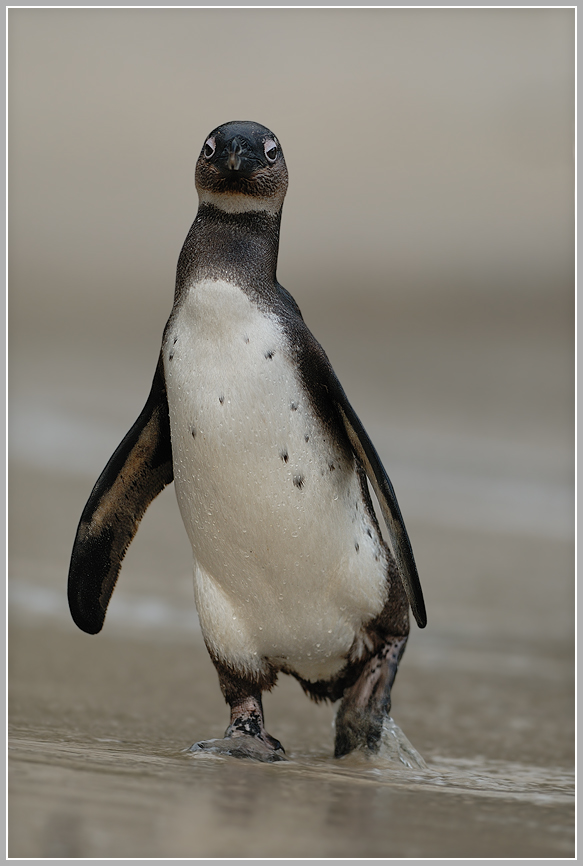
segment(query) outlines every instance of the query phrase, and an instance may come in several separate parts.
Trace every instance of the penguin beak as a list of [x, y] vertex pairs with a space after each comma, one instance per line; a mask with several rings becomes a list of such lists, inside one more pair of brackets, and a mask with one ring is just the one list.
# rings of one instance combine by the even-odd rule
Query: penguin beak
[[253, 173], [257, 168], [259, 162], [251, 147], [244, 138], [235, 136], [225, 146], [215, 165], [223, 177], [251, 177]]
[[231, 140], [228, 146], [227, 166], [229, 170], [239, 171], [241, 164], [241, 158], [242, 148], [237, 138], [236, 137]]

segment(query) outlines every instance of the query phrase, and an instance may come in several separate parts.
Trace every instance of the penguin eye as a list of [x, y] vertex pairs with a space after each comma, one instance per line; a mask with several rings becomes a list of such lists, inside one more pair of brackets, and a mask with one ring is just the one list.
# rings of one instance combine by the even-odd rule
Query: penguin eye
[[264, 149], [267, 160], [271, 163], [275, 162], [277, 155], [277, 143], [272, 139], [266, 141], [264, 145]]
[[214, 137], [210, 137], [205, 143], [204, 148], [204, 155], [208, 160], [212, 157], [215, 152], [216, 146]]

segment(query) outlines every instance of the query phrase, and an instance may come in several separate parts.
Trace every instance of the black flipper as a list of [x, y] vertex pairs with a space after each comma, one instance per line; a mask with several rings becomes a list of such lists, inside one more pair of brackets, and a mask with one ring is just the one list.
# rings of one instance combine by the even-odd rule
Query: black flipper
[[340, 385], [336, 383], [334, 398], [352, 447], [362, 463], [375, 492], [390, 535], [391, 545], [409, 602], [419, 628], [423, 628], [428, 624], [422, 590], [410, 542], [393, 486], [373, 445], [364, 428], [345, 395]]
[[95, 485], [81, 516], [72, 553], [68, 581], [68, 600], [73, 619], [80, 629], [91, 634], [99, 632], [102, 628], [108, 603], [113, 592], [125, 553], [149, 504], [173, 478], [173, 471], [169, 416], [162, 361], [160, 356], [148, 399], [139, 417], [115, 451]]

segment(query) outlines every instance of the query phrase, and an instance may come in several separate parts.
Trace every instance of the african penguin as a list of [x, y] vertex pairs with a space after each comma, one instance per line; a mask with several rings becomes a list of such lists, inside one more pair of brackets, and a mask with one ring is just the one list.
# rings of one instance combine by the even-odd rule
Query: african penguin
[[[279, 672], [293, 675], [312, 699], [342, 700], [336, 717], [335, 756], [356, 750], [378, 751], [383, 723], [390, 711], [390, 692], [409, 633], [409, 604], [420, 627], [426, 626], [425, 608], [412, 550], [391, 482], [322, 349], [305, 324], [296, 303], [276, 279], [280, 219], [289, 177], [280, 143], [270, 129], [256, 123], [235, 121], [217, 127], [206, 139], [195, 168], [199, 208], [178, 260], [174, 305], [164, 331], [160, 357], [145, 407], [101, 474], [82, 513], [72, 553], [68, 585], [69, 606], [76, 625], [90, 634], [100, 632], [124, 555], [150, 502], [174, 479], [179, 508], [193, 549], [195, 599], [203, 635], [232, 717], [224, 738], [199, 742], [190, 748], [272, 761], [284, 759], [283, 747], [264, 728], [262, 693], [275, 685]], [[389, 531], [390, 545], [384, 542], [367, 489], [369, 477]]]

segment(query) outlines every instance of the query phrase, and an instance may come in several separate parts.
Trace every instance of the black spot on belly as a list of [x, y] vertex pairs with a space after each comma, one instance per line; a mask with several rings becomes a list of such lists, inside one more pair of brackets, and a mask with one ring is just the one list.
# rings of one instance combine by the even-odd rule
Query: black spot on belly
[[174, 351], [172, 350], [171, 350], [168, 357], [170, 362], [173, 359], [174, 355]]
[[355, 542], [355, 550], [358, 554], [359, 550], [359, 543], [357, 542]]
[[293, 477], [293, 483], [298, 489], [302, 489], [302, 488], [304, 484], [304, 476], [300, 474], [298, 474]]
[[289, 458], [288, 452], [286, 448], [285, 448], [280, 451], [280, 457], [284, 463], [287, 463]]
[[331, 462], [328, 464], [330, 472], [331, 471], [334, 471], [336, 467], [335, 467], [334, 463]]
[[249, 337], [246, 335], [245, 334], [243, 338], [245, 343], [248, 344], [249, 342]]
[[309, 434], [306, 433], [304, 436], [304, 437], [306, 444], [309, 440]]
[[370, 528], [368, 527], [367, 526], [366, 532], [369, 537], [372, 538], [372, 532]]
[[297, 411], [298, 407], [298, 404], [294, 401], [292, 401], [290, 405], [291, 411]]
[[219, 399], [219, 402], [222, 406], [224, 403], [224, 395], [220, 395], [218, 399]]
[[268, 359], [272, 359], [275, 353], [274, 350], [267, 350], [269, 351], [265, 352], [265, 358]]
[[192, 425], [191, 428], [191, 434], [193, 439], [196, 438], [196, 433], [197, 433], [196, 429], [194, 425]]

